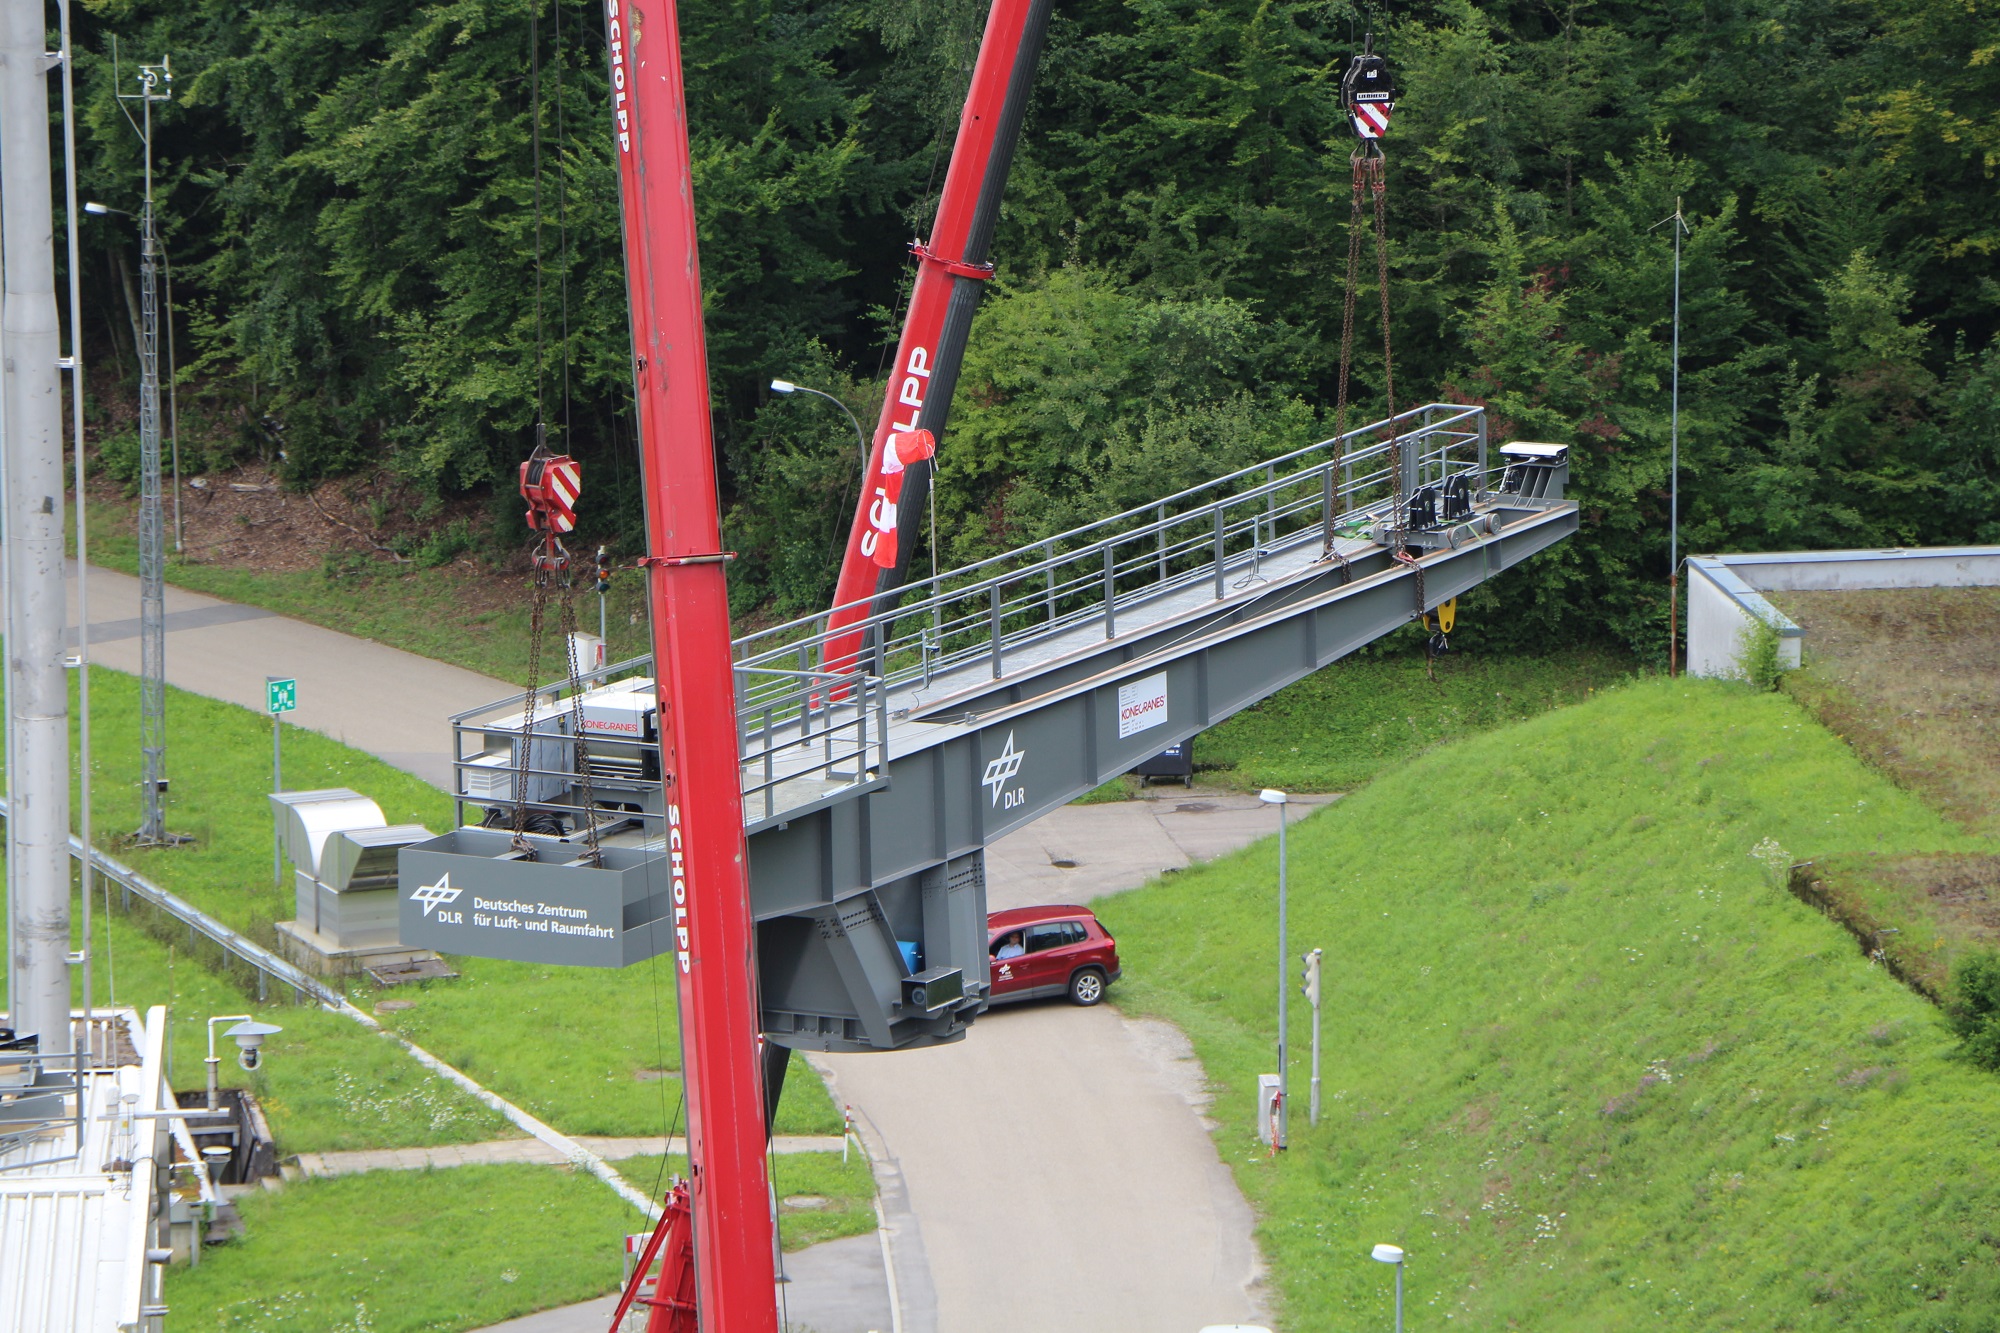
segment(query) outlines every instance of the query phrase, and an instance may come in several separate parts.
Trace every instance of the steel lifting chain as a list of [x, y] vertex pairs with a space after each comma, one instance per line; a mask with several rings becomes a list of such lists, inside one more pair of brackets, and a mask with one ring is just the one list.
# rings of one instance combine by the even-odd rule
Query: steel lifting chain
[[1383, 343], [1385, 395], [1391, 427], [1389, 454], [1393, 477], [1393, 507], [1390, 527], [1393, 558], [1412, 567], [1415, 577], [1415, 605], [1411, 619], [1421, 619], [1427, 609], [1424, 569], [1419, 559], [1410, 555], [1407, 544], [1410, 496], [1406, 493], [1393, 375], [1393, 356], [1386, 213], [1386, 159], [1378, 147], [1373, 154], [1356, 154], [1357, 177], [1365, 170], [1369, 188], [1372, 193]]
[[1336, 407], [1336, 428], [1331, 466], [1335, 492], [1335, 502], [1325, 517], [1321, 561], [1332, 560], [1340, 566], [1348, 582], [1352, 580], [1351, 564], [1337, 548], [1336, 519], [1345, 511], [1348, 499], [1345, 488], [1345, 439], [1348, 414], [1357, 288], [1364, 222], [1363, 202], [1366, 182], [1363, 155], [1353, 156], [1351, 211], [1348, 231], [1349, 245], [1344, 293], [1344, 301]]
[[[528, 651], [527, 690], [518, 757], [512, 816], [512, 850], [532, 856], [534, 847], [526, 840], [530, 820], [527, 797], [535, 742], [535, 721], [540, 689], [540, 657], [545, 615], [552, 574], [552, 555], [539, 544], [532, 553], [533, 587]], [[546, 832], [546, 822], [538, 811], [535, 832]], [[551, 533], [546, 542], [561, 550]]]
[[567, 664], [575, 772], [581, 789], [582, 820], [587, 848], [587, 857], [594, 865], [600, 861], [600, 854], [592, 778], [582, 704], [583, 688], [577, 653], [574, 648], [577, 629], [573, 568], [565, 553], [560, 585], [561, 591], [560, 616]]
[[559, 590], [559, 621], [567, 664], [567, 683], [571, 707], [574, 767], [583, 794], [579, 819], [585, 835], [588, 859], [595, 863], [600, 856], [587, 742], [583, 728], [581, 676], [572, 646], [576, 623], [571, 557], [554, 533], [549, 531], [532, 553], [534, 580], [529, 633], [528, 684], [512, 812], [512, 850], [532, 857], [534, 849], [525, 836], [529, 832], [558, 836], [563, 832], [558, 818], [545, 812], [529, 815], [529, 779], [537, 746], [535, 724], [540, 697], [541, 653], [548, 602], [552, 591]]

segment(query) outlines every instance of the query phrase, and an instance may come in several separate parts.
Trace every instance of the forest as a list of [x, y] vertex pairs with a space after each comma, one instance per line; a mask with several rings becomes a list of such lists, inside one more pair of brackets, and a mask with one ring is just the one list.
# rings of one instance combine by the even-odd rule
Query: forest
[[[1673, 214], [1683, 216], [1680, 551], [2000, 541], [2000, 7], [1987, 0], [1444, 0], [1382, 8], [1325, 0], [1058, 0], [938, 473], [943, 559], [975, 557], [1332, 433], [1347, 255], [1351, 138], [1339, 105], [1338, 77], [1366, 32], [1394, 66], [1402, 95], [1388, 141], [1389, 287], [1397, 400], [1484, 403], [1498, 435], [1569, 443], [1582, 532], [1468, 604], [1474, 632], [1498, 646], [1604, 641], [1657, 657], [1666, 651]], [[602, 8], [584, 0], [83, 0], [78, 13], [79, 157], [85, 197], [136, 208], [144, 165], [125, 101], [138, 61], [172, 57], [173, 101], [154, 107], [156, 202], [172, 267], [187, 466], [262, 459], [294, 486], [388, 475], [429, 506], [488, 496], [495, 552], [521, 533], [509, 479], [541, 426], [587, 465], [586, 534], [636, 553], [639, 527], [618, 201], [609, 148]], [[926, 232], [986, 11], [977, 0], [710, 0], [682, 7], [717, 444], [737, 612], [796, 615], [825, 605], [857, 476], [854, 434], [832, 406], [767, 393], [774, 375], [835, 393], [871, 423], [911, 275], [908, 242]], [[135, 373], [130, 222], [85, 218], [86, 350], [127, 379]], [[1380, 415], [1385, 371], [1373, 259], [1358, 294], [1354, 421]]]

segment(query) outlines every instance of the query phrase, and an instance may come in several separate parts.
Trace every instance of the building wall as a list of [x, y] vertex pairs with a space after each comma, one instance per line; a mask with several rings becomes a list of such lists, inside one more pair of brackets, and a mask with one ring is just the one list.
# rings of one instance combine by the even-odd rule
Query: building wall
[[1746, 634], [1758, 619], [1776, 628], [1781, 637], [1779, 663], [1783, 670], [1800, 666], [1804, 631], [1770, 604], [1761, 592], [1976, 586], [2000, 586], [2000, 547], [1969, 547], [1765, 553], [1689, 557], [1688, 571], [1687, 671], [1694, 676], [1739, 677]]

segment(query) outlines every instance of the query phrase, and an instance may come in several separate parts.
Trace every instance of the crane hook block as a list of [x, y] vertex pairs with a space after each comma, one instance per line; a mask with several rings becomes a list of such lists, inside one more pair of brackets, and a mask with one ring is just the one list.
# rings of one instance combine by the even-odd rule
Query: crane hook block
[[1380, 139], [1386, 132], [1394, 109], [1397, 92], [1386, 60], [1368, 48], [1354, 56], [1341, 82], [1342, 101], [1355, 135], [1365, 141]]
[[520, 467], [519, 493], [527, 503], [527, 523], [536, 532], [567, 533], [576, 528], [575, 504], [580, 491], [580, 464], [569, 455], [551, 455], [545, 448], [538, 446], [532, 455]]

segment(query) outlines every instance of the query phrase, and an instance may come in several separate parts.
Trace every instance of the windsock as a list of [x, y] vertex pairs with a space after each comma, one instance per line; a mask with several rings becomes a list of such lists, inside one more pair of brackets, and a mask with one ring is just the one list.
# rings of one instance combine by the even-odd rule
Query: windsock
[[870, 531], [863, 537], [862, 550], [880, 569], [892, 569], [897, 565], [898, 548], [897, 525], [898, 511], [906, 470], [911, 464], [933, 458], [935, 453], [935, 438], [929, 430], [917, 430], [891, 433], [885, 438], [878, 480], [868, 512]]

